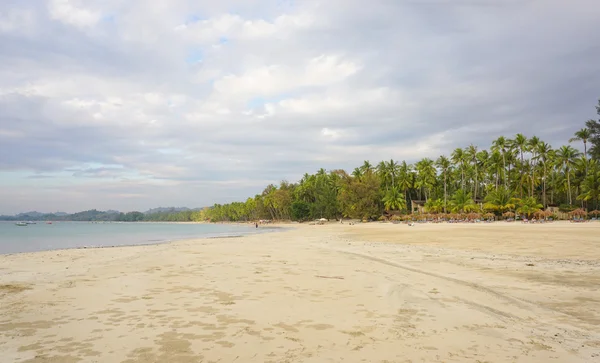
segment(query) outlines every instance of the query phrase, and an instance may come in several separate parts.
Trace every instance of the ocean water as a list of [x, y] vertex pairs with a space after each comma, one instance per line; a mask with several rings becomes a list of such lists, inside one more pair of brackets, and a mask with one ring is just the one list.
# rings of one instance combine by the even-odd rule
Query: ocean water
[[114, 223], [70, 222], [54, 222], [50, 224], [39, 222], [25, 226], [16, 226], [14, 222], [6, 222], [0, 221], [0, 254], [4, 254], [87, 247], [118, 246], [153, 244], [163, 243], [176, 240], [195, 238], [218, 237], [239, 236], [249, 234], [265, 232], [269, 230], [260, 227], [256, 229], [253, 225], [207, 224], [143, 223]]

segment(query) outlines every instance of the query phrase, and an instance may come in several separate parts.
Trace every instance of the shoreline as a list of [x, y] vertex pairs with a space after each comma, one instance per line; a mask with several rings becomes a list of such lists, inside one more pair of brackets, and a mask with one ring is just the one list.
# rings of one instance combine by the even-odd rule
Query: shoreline
[[93, 246], [68, 247], [64, 248], [47, 249], [36, 251], [15, 252], [9, 253], [0, 253], [0, 262], [3, 256], [8, 256], [54, 252], [59, 251], [82, 250], [114, 249], [161, 245], [167, 245], [182, 242], [186, 242], [198, 240], [226, 239], [231, 238], [241, 238], [246, 236], [263, 234], [286, 230], [288, 227], [276, 226], [272, 226], [270, 227], [263, 227], [262, 230], [269, 230], [264, 232], [257, 232], [252, 230], [252, 232], [226, 235], [210, 235], [198, 237], [182, 238], [171, 239], [162, 241], [157, 241], [146, 243], [141, 243], [117, 245]]

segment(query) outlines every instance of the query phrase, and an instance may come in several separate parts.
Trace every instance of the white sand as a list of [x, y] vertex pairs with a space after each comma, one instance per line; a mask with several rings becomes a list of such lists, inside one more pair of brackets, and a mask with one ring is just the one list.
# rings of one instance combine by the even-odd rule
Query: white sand
[[164, 245], [104, 249], [59, 251], [0, 256], [0, 362], [421, 362], [560, 362], [571, 363], [600, 361], [600, 223], [533, 225], [497, 223], [482, 225], [418, 225], [414, 227], [390, 224], [303, 226], [291, 231], [238, 238], [188, 241]]

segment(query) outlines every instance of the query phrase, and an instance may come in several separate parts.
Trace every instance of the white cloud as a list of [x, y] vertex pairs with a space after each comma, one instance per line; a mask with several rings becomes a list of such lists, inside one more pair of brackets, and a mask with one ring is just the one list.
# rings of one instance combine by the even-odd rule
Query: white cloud
[[53, 19], [60, 21], [66, 24], [78, 27], [90, 27], [96, 25], [100, 20], [102, 15], [98, 12], [84, 7], [85, 2], [83, 2], [76, 0], [50, 0], [48, 4], [48, 9], [50, 14]]
[[26, 34], [30, 33], [33, 29], [34, 25], [34, 16], [32, 12], [27, 10], [21, 9], [10, 9], [5, 12], [0, 12], [0, 33], [10, 33], [14, 32], [19, 33]]
[[294, 67], [285, 65], [273, 65], [250, 70], [239, 76], [233, 75], [225, 76], [215, 82], [215, 90], [226, 95], [241, 95], [245, 97], [266, 97], [273, 96], [305, 87], [321, 87], [337, 83], [342, 81], [359, 71], [360, 66], [350, 61], [344, 61], [335, 56], [328, 56], [322, 55], [311, 59], [304, 65]]
[[227, 13], [216, 17], [209, 19], [180, 24], [173, 29], [187, 39], [192, 40], [211, 43], [219, 41], [221, 38], [246, 40], [251, 39], [280, 38], [287, 38], [291, 36], [293, 32], [308, 28], [316, 22], [312, 14], [304, 13], [293, 15], [283, 14], [275, 18], [273, 22], [262, 19], [245, 19], [238, 15]]

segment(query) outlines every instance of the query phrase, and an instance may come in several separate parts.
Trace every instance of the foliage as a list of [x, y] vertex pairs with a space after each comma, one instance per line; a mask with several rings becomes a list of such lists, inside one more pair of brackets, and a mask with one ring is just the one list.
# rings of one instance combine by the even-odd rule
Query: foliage
[[537, 201], [535, 197], [525, 197], [527, 198], [520, 199], [518, 202], [518, 206], [517, 211], [518, 213], [526, 215], [528, 218], [535, 213], [540, 210], [544, 206]]
[[406, 201], [403, 193], [397, 187], [393, 187], [388, 190], [382, 200], [385, 210], [390, 211], [402, 211], [406, 210]]
[[429, 199], [424, 205], [426, 212], [435, 214], [444, 212], [445, 206], [443, 199], [439, 198], [437, 199]]
[[477, 206], [472, 198], [471, 193], [464, 191], [466, 190], [458, 189], [454, 194], [450, 202], [451, 211], [455, 213], [464, 213], [471, 212], [477, 210]]
[[485, 203], [483, 207], [485, 210], [497, 212], [500, 214], [515, 209], [517, 200], [514, 196], [514, 192], [503, 186], [497, 189], [493, 190], [487, 195], [485, 199]]

